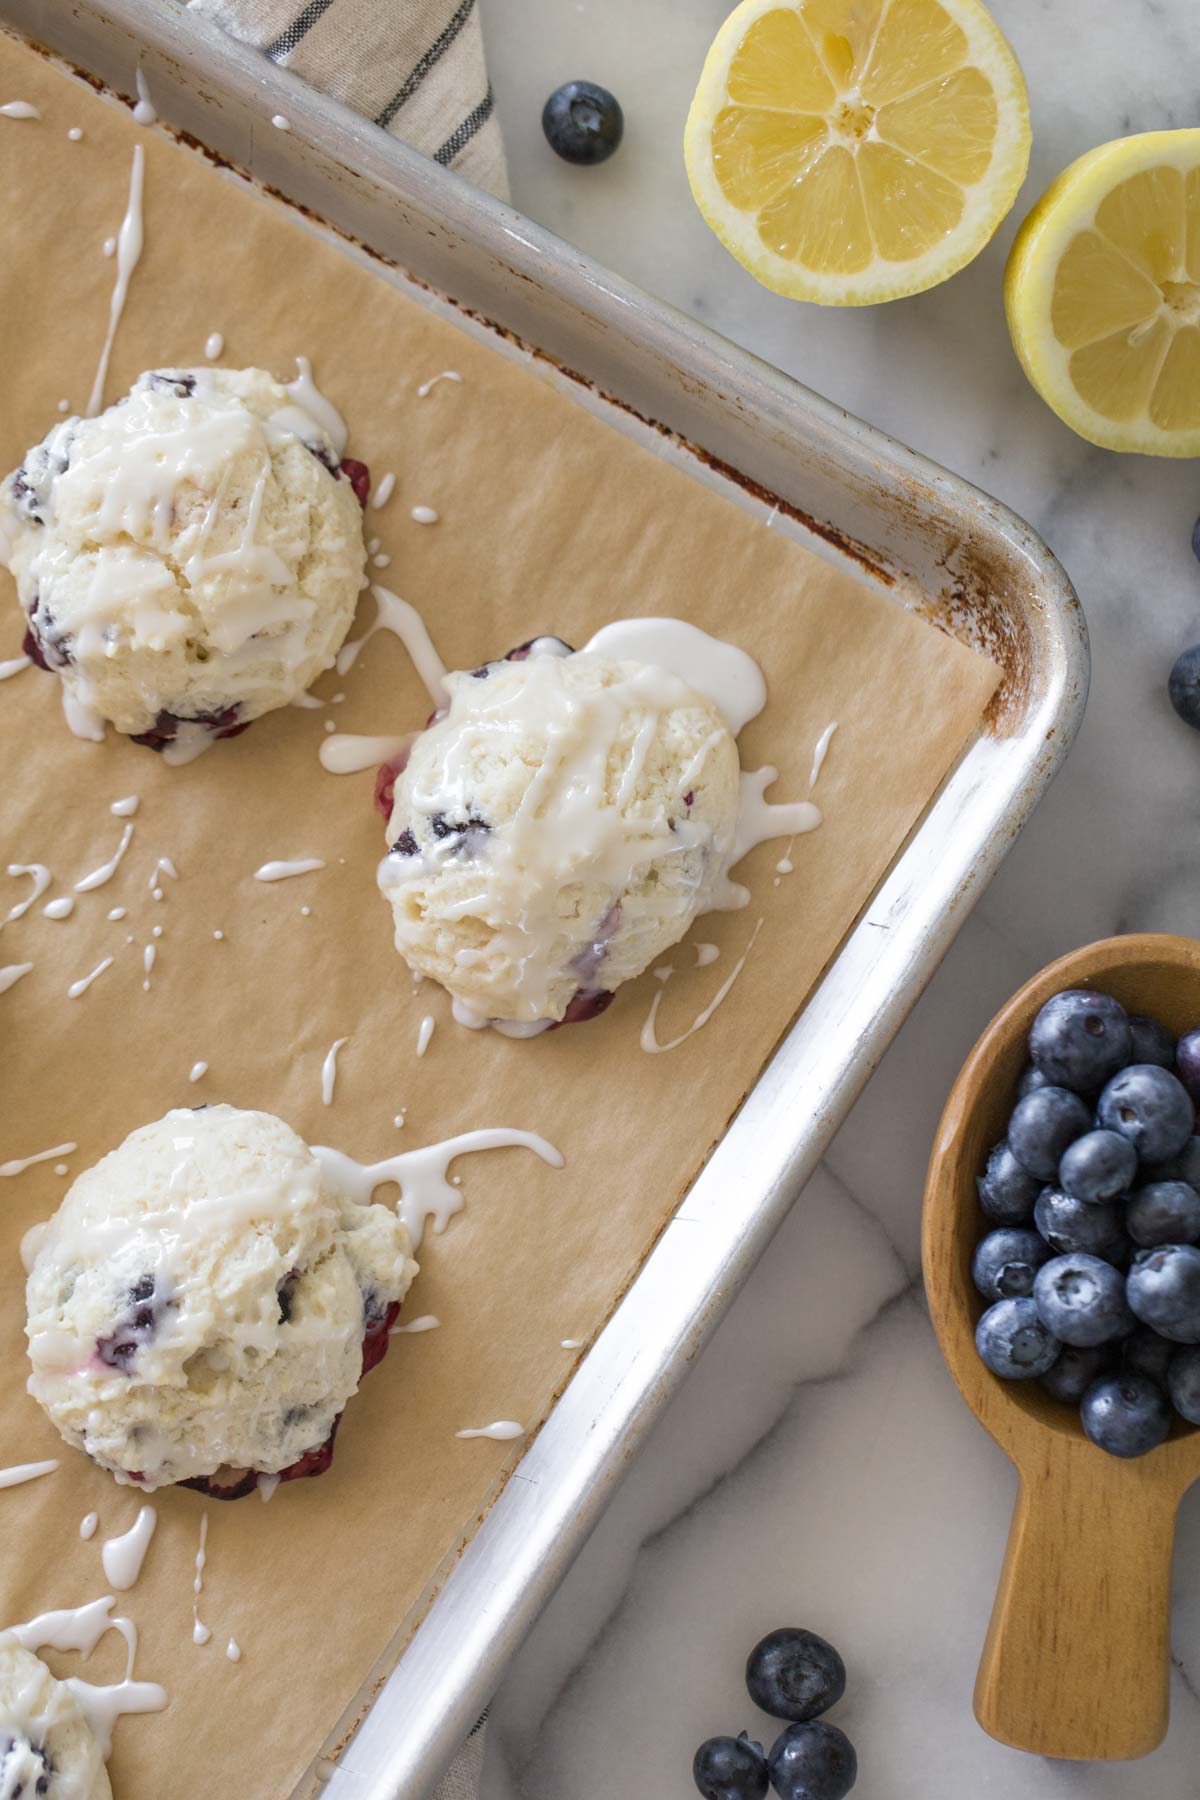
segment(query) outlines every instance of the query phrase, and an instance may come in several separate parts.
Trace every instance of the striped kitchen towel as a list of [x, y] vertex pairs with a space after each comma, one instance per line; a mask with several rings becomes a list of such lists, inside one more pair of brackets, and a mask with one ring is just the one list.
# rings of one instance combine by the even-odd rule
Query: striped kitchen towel
[[190, 9], [202, 13], [236, 37], [373, 120], [376, 124], [500, 197], [508, 198], [503, 146], [486, 69], [476, 0], [188, 0]]

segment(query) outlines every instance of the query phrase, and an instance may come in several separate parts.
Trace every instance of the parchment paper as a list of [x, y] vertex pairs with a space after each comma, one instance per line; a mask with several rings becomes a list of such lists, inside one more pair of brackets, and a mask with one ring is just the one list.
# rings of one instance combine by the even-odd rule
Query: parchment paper
[[[113, 851], [122, 827], [108, 803], [139, 793], [133, 845], [116, 877], [56, 924], [33, 911], [0, 933], [0, 961], [36, 964], [0, 1001], [0, 1161], [74, 1139], [73, 1174], [168, 1107], [220, 1100], [277, 1111], [305, 1136], [371, 1159], [481, 1125], [540, 1130], [567, 1155], [561, 1174], [511, 1148], [458, 1164], [468, 1208], [426, 1246], [406, 1315], [437, 1314], [441, 1329], [398, 1339], [347, 1411], [331, 1473], [227, 1506], [175, 1489], [154, 1496], [160, 1522], [140, 1582], [124, 1603], [143, 1633], [138, 1673], [167, 1685], [169, 1711], [120, 1723], [112, 1771], [122, 1800], [287, 1794], [374, 1662], [484, 1513], [521, 1444], [456, 1440], [456, 1429], [511, 1417], [535, 1429], [570, 1374], [560, 1339], [593, 1337], [977, 722], [998, 678], [992, 666], [628, 442], [520, 368], [460, 334], [306, 231], [283, 208], [236, 190], [204, 162], [11, 42], [0, 40], [0, 98], [36, 101], [42, 122], [0, 121], [0, 468], [9, 469], [54, 420], [59, 397], [83, 407], [102, 340], [115, 268], [100, 246], [120, 225], [134, 141], [146, 148], [146, 247], [113, 354], [109, 399], [146, 367], [201, 361], [209, 332], [224, 332], [226, 365], [260, 364], [287, 378], [300, 351], [352, 424], [351, 453], [397, 473], [397, 498], [368, 521], [395, 560], [384, 578], [421, 609], [450, 667], [471, 666], [543, 631], [577, 642], [622, 613], [676, 613], [742, 644], [764, 664], [772, 698], [743, 739], [744, 766], [779, 765], [778, 798], [803, 797], [815, 739], [832, 719], [839, 725], [817, 793], [826, 824], [795, 846], [796, 873], [772, 885], [783, 844], [763, 846], [741, 869], [754, 894], [746, 912], [705, 918], [692, 936], [721, 945], [721, 961], [701, 971], [685, 946], [660, 1010], [660, 1037], [675, 1036], [714, 994], [761, 914], [766, 920], [743, 975], [711, 1023], [674, 1054], [643, 1055], [637, 1037], [657, 985], [650, 976], [623, 991], [604, 1018], [526, 1043], [456, 1029], [440, 992], [414, 987], [391, 947], [390, 912], [373, 883], [383, 838], [368, 775], [335, 779], [317, 765], [324, 722], [369, 733], [414, 728], [429, 705], [398, 641], [378, 635], [345, 680], [327, 675], [318, 691], [347, 697], [326, 713], [283, 710], [181, 770], [113, 735], [99, 748], [68, 735], [53, 679], [33, 669], [0, 686], [2, 861], [48, 863], [59, 894]], [[60, 1455], [55, 1475], [0, 1494], [0, 1624], [105, 1593], [99, 1542], [130, 1525], [141, 1500], [64, 1447], [26, 1394], [19, 1235], [54, 1208], [68, 1183], [45, 1164], [0, 1183], [0, 1465]], [[191, 1644], [192, 1560], [207, 1505], [206, 1648]], [[325, 857], [323, 872], [265, 887], [251, 875], [267, 858]], [[333, 1106], [321, 1104], [320, 1066], [333, 1037], [347, 1035]], [[17, 654], [23, 626], [3, 575], [0, 657]], [[110, 1635], [82, 1674], [115, 1679], [122, 1646]], [[116, 964], [78, 1001], [65, 989], [111, 951]], [[179, 868], [156, 904], [147, 881], [159, 854]], [[142, 947], [164, 926], [150, 992], [143, 991]], [[449, 366], [465, 377], [418, 400], [416, 385]], [[427, 1011], [438, 1021], [427, 1056], [415, 1059], [416, 1028]], [[414, 503], [439, 510], [433, 529], [409, 521]], [[101, 1534], [83, 1544], [77, 1524], [95, 1508]]]

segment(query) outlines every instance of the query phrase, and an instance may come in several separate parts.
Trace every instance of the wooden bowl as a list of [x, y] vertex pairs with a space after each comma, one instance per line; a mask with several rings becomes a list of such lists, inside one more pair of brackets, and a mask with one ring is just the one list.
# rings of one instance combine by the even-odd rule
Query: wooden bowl
[[1112, 995], [1131, 1012], [1152, 1014], [1178, 1035], [1200, 1023], [1200, 940], [1166, 935], [1134, 935], [1106, 940], [1063, 957], [1029, 982], [989, 1025], [969, 1057], [952, 1091], [940, 1124], [927, 1180], [923, 1221], [924, 1271], [933, 1324], [950, 1370], [968, 1405], [1018, 1469], [1020, 1487], [999, 1587], [975, 1687], [975, 1716], [991, 1737], [1040, 1755], [1085, 1760], [1134, 1758], [1153, 1751], [1166, 1732], [1169, 1709], [1170, 1576], [1176, 1513], [1184, 1492], [1200, 1475], [1200, 1432], [1178, 1420], [1167, 1442], [1141, 1459], [1109, 1457], [1085, 1439], [1076, 1409], [1055, 1402], [1034, 1382], [1004, 1382], [992, 1375], [976, 1354], [974, 1330], [983, 1305], [969, 1274], [973, 1249], [989, 1226], [978, 1207], [975, 1184], [989, 1149], [1004, 1135], [1033, 1017], [1048, 998], [1065, 988], [1094, 988]]

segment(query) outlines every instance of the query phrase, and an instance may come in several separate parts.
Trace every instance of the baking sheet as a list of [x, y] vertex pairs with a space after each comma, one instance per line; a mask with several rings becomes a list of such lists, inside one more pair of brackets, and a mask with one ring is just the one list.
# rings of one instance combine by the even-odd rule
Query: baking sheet
[[[225, 364], [261, 363], [286, 377], [300, 352], [351, 423], [351, 453], [397, 475], [397, 497], [368, 521], [394, 560], [382, 578], [420, 608], [450, 665], [470, 666], [544, 630], [578, 643], [614, 615], [672, 612], [742, 643], [765, 665], [772, 700], [742, 740], [744, 766], [778, 765], [780, 799], [803, 796], [816, 737], [839, 721], [817, 794], [827, 823], [795, 846], [796, 873], [773, 881], [783, 844], [763, 846], [739, 871], [755, 896], [745, 913], [707, 917], [691, 935], [721, 945], [721, 960], [701, 971], [683, 946], [658, 1019], [662, 1039], [687, 1027], [765, 920], [742, 976], [710, 1025], [669, 1056], [644, 1056], [637, 1037], [657, 984], [649, 977], [622, 992], [602, 1020], [522, 1044], [454, 1028], [442, 996], [413, 987], [390, 947], [390, 914], [372, 882], [383, 831], [370, 803], [371, 776], [327, 777], [315, 760], [327, 717], [348, 731], [401, 731], [421, 721], [428, 702], [398, 642], [376, 636], [347, 677], [325, 676], [317, 691], [348, 696], [327, 713], [286, 710], [179, 771], [118, 738], [96, 748], [68, 736], [50, 679], [33, 670], [0, 687], [3, 861], [48, 863], [60, 893], [116, 848], [112, 799], [140, 793], [133, 843], [120, 871], [59, 924], [32, 912], [0, 933], [0, 962], [34, 961], [34, 971], [0, 999], [0, 1160], [76, 1139], [73, 1173], [168, 1106], [218, 1099], [276, 1110], [307, 1137], [370, 1159], [484, 1124], [520, 1125], [551, 1137], [568, 1159], [558, 1174], [517, 1149], [459, 1163], [467, 1207], [441, 1238], [428, 1237], [406, 1315], [437, 1314], [440, 1330], [400, 1339], [349, 1408], [330, 1474], [227, 1507], [167, 1490], [143, 1577], [125, 1605], [143, 1632], [138, 1674], [164, 1682], [173, 1698], [166, 1714], [121, 1724], [112, 1770], [122, 1800], [150, 1800], [207, 1795], [227, 1784], [251, 1798], [288, 1792], [401, 1624], [416, 1612], [518, 1458], [521, 1445], [455, 1439], [455, 1430], [505, 1416], [535, 1427], [571, 1372], [561, 1339], [594, 1337], [810, 987], [975, 726], [998, 678], [992, 666], [615, 434], [562, 396], [420, 308], [297, 223], [22, 48], [0, 39], [1, 96], [35, 101], [41, 122], [0, 120], [0, 229], [5, 325], [0, 341], [0, 466], [44, 433], [60, 398], [83, 405], [103, 336], [114, 269], [100, 251], [124, 212], [132, 143], [146, 149], [146, 247], [113, 354], [110, 399], [147, 365], [200, 361], [209, 332], [225, 334]], [[20, 1232], [54, 1207], [66, 1183], [44, 1164], [0, 1185], [0, 1362], [12, 1375], [0, 1399], [0, 1464], [62, 1454], [56, 1475], [3, 1493], [0, 1621], [103, 1593], [99, 1541], [129, 1525], [140, 1502], [61, 1445], [23, 1391]], [[209, 1557], [202, 1611], [214, 1640], [191, 1644], [192, 1556], [206, 1506]], [[321, 872], [266, 888], [251, 877], [264, 860], [313, 855], [327, 859]], [[320, 1065], [333, 1038], [347, 1034], [333, 1107], [320, 1103]], [[116, 962], [79, 1001], [65, 988], [111, 952]], [[155, 903], [147, 879], [162, 854], [180, 870]], [[120, 1673], [115, 1639], [93, 1657], [93, 1680]], [[150, 992], [143, 992], [142, 948], [163, 925]], [[22, 624], [9, 602], [0, 657], [17, 653]], [[416, 1029], [426, 1011], [438, 1021], [427, 1056], [416, 1060]], [[464, 376], [418, 399], [417, 385], [450, 366]], [[80, 1543], [77, 1522], [90, 1509], [102, 1515], [97, 1540]], [[439, 510], [435, 528], [409, 520], [416, 504]], [[230, 1635], [244, 1651], [236, 1666], [221, 1653]]]

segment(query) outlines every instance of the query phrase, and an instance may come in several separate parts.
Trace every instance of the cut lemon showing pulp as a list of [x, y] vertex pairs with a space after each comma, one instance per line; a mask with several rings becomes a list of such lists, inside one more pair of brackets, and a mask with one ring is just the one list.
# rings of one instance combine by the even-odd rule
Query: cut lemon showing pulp
[[706, 61], [686, 125], [685, 156], [692, 192], [706, 220], [732, 254], [763, 284], [791, 297], [830, 304], [867, 304], [920, 292], [946, 279], [981, 251], [1011, 207], [1027, 167], [1030, 137], [1025, 83], [1010, 47], [980, 0], [743, 0], [719, 32]]
[[1083, 156], [1064, 171], [1033, 208], [1014, 242], [1005, 278], [1005, 303], [1012, 340], [1030, 381], [1055, 412], [1080, 435], [1104, 448], [1174, 456], [1200, 455], [1200, 129], [1143, 134], [1111, 142]]

